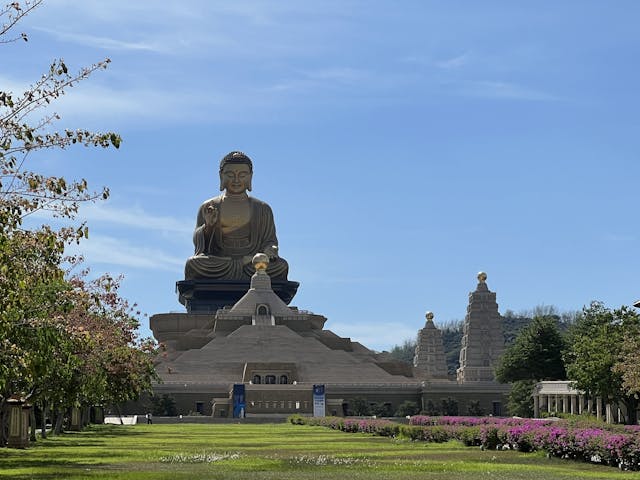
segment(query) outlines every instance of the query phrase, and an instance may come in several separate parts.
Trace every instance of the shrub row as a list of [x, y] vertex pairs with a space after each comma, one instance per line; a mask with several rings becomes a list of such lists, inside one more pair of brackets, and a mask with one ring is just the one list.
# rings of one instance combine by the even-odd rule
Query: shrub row
[[478, 417], [432, 417], [418, 416], [411, 419], [410, 425], [401, 425], [387, 420], [342, 418], [338, 417], [313, 417], [291, 416], [290, 423], [322, 426], [346, 432], [360, 432], [383, 436], [407, 438], [413, 441], [444, 442], [455, 439], [468, 446], [480, 446], [485, 449], [513, 449], [524, 452], [545, 451], [551, 456], [604, 464], [618, 467], [627, 470], [640, 470], [640, 432], [635, 428], [613, 427], [611, 429], [587, 424], [572, 424], [566, 421], [539, 420], [512, 418]]

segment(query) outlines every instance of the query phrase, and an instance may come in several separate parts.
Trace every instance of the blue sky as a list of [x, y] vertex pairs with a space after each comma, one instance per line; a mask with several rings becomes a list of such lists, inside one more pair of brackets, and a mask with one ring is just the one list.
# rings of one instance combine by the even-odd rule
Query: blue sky
[[424, 324], [424, 311], [433, 310], [437, 323], [464, 318], [468, 292], [475, 288], [477, 271], [486, 270], [490, 289], [497, 292], [500, 310], [525, 310], [543, 304], [573, 311], [596, 299], [614, 307], [640, 299], [640, 231], [638, 211], [640, 172], [640, 29], [640, 3], [633, 1], [444, 2], [440, 1], [132, 1], [48, 0], [20, 25], [31, 40], [0, 47], [0, 89], [18, 92], [37, 79], [53, 59], [62, 57], [73, 71], [109, 56], [112, 65], [68, 91], [54, 109], [63, 116], [58, 126], [120, 132], [124, 140], [120, 150], [75, 149], [32, 156], [31, 168], [88, 180], [93, 187], [110, 186], [112, 198], [81, 210], [90, 227], [90, 238], [80, 246], [93, 273], [124, 273], [123, 294], [149, 314], [183, 310], [173, 289], [183, 275], [184, 261], [192, 252], [191, 234], [200, 202], [218, 193], [217, 164], [230, 150], [244, 150], [254, 161], [253, 195], [269, 203], [274, 210], [281, 254], [290, 264], [289, 278], [302, 284], [292, 304], [328, 316], [327, 328], [380, 351], [413, 336]]

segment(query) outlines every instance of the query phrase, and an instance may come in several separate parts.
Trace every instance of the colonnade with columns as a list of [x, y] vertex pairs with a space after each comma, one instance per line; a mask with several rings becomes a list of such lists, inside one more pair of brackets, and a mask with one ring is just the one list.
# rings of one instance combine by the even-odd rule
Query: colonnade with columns
[[624, 405], [612, 404], [599, 397], [589, 397], [582, 392], [571, 388], [571, 381], [545, 381], [537, 383], [532, 395], [534, 403], [534, 417], [539, 418], [544, 412], [548, 414], [561, 413], [578, 415], [583, 414], [593, 414], [600, 420], [604, 420], [609, 423], [623, 423], [627, 413]]

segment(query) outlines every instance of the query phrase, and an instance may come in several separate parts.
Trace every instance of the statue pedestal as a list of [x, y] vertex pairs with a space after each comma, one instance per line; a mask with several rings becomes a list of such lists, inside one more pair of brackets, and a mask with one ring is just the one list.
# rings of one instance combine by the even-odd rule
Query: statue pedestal
[[[214, 313], [219, 309], [228, 306], [232, 306], [246, 294], [250, 287], [250, 281], [214, 280], [199, 279], [195, 280], [185, 280], [176, 282], [176, 289], [178, 293], [180, 303], [185, 306], [188, 313]], [[280, 281], [271, 279], [271, 283], [274, 293], [288, 305], [295, 295], [299, 286], [299, 282], [289, 281]]]

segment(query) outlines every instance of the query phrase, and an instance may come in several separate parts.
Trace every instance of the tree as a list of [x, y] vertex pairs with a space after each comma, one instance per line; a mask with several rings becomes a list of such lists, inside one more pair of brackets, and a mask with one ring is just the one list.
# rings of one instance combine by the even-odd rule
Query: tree
[[351, 414], [357, 416], [366, 416], [371, 414], [370, 409], [368, 402], [364, 398], [360, 397], [355, 397], [352, 401], [350, 405]]
[[70, 308], [58, 317], [57, 321], [78, 339], [72, 354], [76, 361], [72, 375], [64, 386], [65, 392], [61, 407], [88, 405], [118, 404], [136, 399], [145, 391], [150, 391], [152, 380], [157, 379], [153, 365], [153, 358], [155, 354], [154, 344], [146, 340], [139, 340], [136, 332], [139, 324], [135, 316], [139, 313], [118, 295], [119, 279], [104, 275], [95, 280], [87, 281], [81, 276], [74, 277], [69, 282], [73, 288], [73, 301]]
[[175, 400], [172, 396], [164, 393], [161, 397], [152, 397], [152, 406], [153, 404], [152, 414], [158, 416], [176, 416], [178, 413]]
[[450, 397], [445, 398], [447, 399], [441, 399], [441, 410], [443, 415], [453, 416], [457, 416], [459, 413], [458, 402]]
[[485, 413], [484, 409], [482, 408], [479, 400], [473, 400], [468, 403], [467, 410], [467, 415], [472, 416], [483, 416]]
[[439, 415], [442, 413], [441, 412], [431, 399], [428, 399], [425, 405], [424, 411], [420, 413], [422, 413], [426, 415], [433, 416]]
[[[0, 225], [5, 233], [18, 229], [25, 217], [38, 210], [48, 210], [55, 216], [72, 217], [77, 211], [79, 202], [108, 197], [108, 188], [98, 192], [90, 192], [86, 180], [68, 181], [61, 177], [41, 175], [28, 169], [28, 159], [35, 151], [54, 148], [66, 148], [75, 144], [87, 146], [120, 147], [121, 137], [114, 132], [96, 133], [82, 129], [59, 132], [49, 130], [60, 117], [55, 113], [47, 113], [46, 108], [78, 82], [85, 79], [97, 70], [106, 68], [111, 60], [105, 59], [72, 75], [63, 60], [55, 60], [42, 77], [20, 95], [0, 90]], [[42, 0], [24, 2], [23, 9], [18, 1], [7, 5], [0, 13], [0, 21], [4, 21], [0, 29], [0, 38], [8, 33], [24, 15], [40, 4]], [[83, 227], [75, 230], [63, 230], [58, 233], [66, 241], [73, 234], [79, 239], [87, 233]], [[45, 116], [34, 124], [27, 123], [37, 112]]]
[[513, 382], [508, 398], [507, 405], [510, 415], [522, 417], [533, 417], [534, 413], [534, 407], [532, 399], [532, 393], [537, 381], [529, 379], [527, 380], [521, 380]]
[[625, 338], [622, 345], [621, 356], [619, 362], [614, 365], [614, 372], [622, 375], [623, 386], [628, 395], [636, 395], [640, 394], [640, 363], [640, 329], [631, 326], [630, 332]]
[[405, 339], [401, 345], [394, 345], [389, 353], [392, 357], [398, 360], [413, 364], [414, 354], [415, 356], [416, 340], [414, 339]]
[[419, 410], [418, 404], [412, 401], [406, 400], [399, 405], [394, 415], [397, 417], [401, 417], [412, 416], [418, 414]]
[[508, 399], [508, 407], [511, 414], [526, 417], [533, 417], [533, 400], [531, 395], [535, 383], [542, 380], [562, 380], [567, 378], [563, 358], [563, 352], [565, 348], [564, 338], [559, 330], [557, 316], [535, 316], [531, 322], [521, 329], [512, 345], [507, 348], [502, 356], [496, 369], [496, 379], [503, 383], [513, 383]]
[[[637, 423], [638, 400], [634, 394], [633, 384], [625, 385], [625, 372], [629, 365], [633, 370], [637, 369], [637, 364], [628, 364], [634, 357], [628, 355], [629, 343], [625, 348], [625, 339], [637, 334], [640, 328], [640, 315], [626, 306], [613, 310], [606, 308], [601, 302], [592, 302], [590, 306], [584, 308], [582, 314], [570, 331], [569, 347], [565, 356], [568, 377], [575, 382], [575, 387], [592, 397], [600, 397], [610, 402], [620, 402], [626, 406], [630, 423]], [[633, 376], [626, 376], [630, 381]]]
[[[65, 279], [63, 251], [65, 244], [88, 236], [88, 230], [84, 224], [54, 230], [47, 226], [31, 230], [23, 229], [23, 219], [39, 210], [49, 211], [53, 216], [73, 219], [80, 202], [109, 197], [108, 188], [93, 193], [84, 179], [69, 181], [62, 177], [42, 175], [29, 169], [29, 160], [36, 151], [54, 148], [66, 148], [75, 144], [88, 146], [119, 147], [121, 140], [114, 132], [96, 133], [82, 129], [57, 132], [52, 128], [60, 116], [48, 112], [48, 107], [68, 89], [97, 70], [107, 67], [109, 58], [72, 74], [63, 60], [54, 60], [45, 74], [21, 94], [0, 90], [0, 445], [3, 445], [5, 401], [14, 392], [34, 398], [49, 386], [48, 395], [53, 398], [69, 392], [62, 388], [81, 362], [76, 352], [79, 336], [62, 319], [75, 305], [77, 289]], [[5, 46], [20, 39], [27, 41], [28, 37], [23, 33], [12, 36], [18, 22], [41, 4], [43, 0], [27, 0], [0, 7], [0, 44]], [[42, 119], [32, 124], [33, 117]]]
[[448, 373], [450, 375], [455, 376], [456, 372], [459, 367], [459, 360], [461, 345], [463, 334], [463, 322], [458, 320], [452, 320], [442, 326], [442, 335]]
[[496, 377], [499, 382], [506, 383], [522, 380], [562, 380], [567, 378], [563, 358], [563, 351], [565, 347], [565, 342], [559, 330], [556, 319], [550, 316], [539, 316], [534, 318], [530, 324], [522, 329], [512, 345], [506, 349], [496, 369]]
[[391, 417], [394, 413], [390, 402], [378, 402], [370, 406], [369, 414], [374, 415], [378, 417]]

